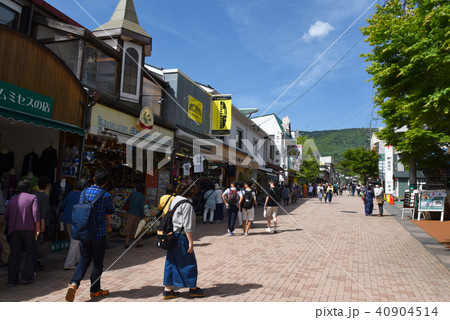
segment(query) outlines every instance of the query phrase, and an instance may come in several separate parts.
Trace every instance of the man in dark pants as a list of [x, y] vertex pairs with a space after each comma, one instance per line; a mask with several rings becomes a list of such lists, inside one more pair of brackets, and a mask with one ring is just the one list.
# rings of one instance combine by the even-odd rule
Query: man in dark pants
[[222, 195], [222, 200], [224, 201], [228, 216], [228, 232], [229, 236], [234, 236], [234, 230], [236, 218], [239, 210], [238, 203], [239, 205], [240, 198], [236, 188], [236, 183], [234, 182], [235, 183], [231, 183], [230, 188], [227, 189]]
[[[82, 257], [76, 268], [70, 283], [65, 297], [66, 301], [73, 302], [76, 292], [80, 285], [80, 283], [93, 260], [93, 266], [90, 279], [91, 280], [90, 295], [91, 298], [106, 296], [110, 290], [102, 290], [100, 284], [100, 279], [103, 272], [103, 262], [105, 253], [107, 232], [111, 230], [110, 220], [110, 216], [114, 214], [114, 208], [112, 196], [105, 191], [102, 196], [96, 201], [94, 205], [96, 229], [96, 235], [94, 240], [90, 241], [80, 241]], [[92, 202], [97, 195], [102, 192], [109, 180], [109, 173], [104, 169], [100, 169], [95, 172], [94, 185], [85, 190], [85, 200]]]
[[38, 204], [36, 196], [28, 193], [30, 188], [30, 182], [27, 180], [23, 180], [18, 183], [18, 188], [19, 194], [9, 200], [5, 213], [5, 219], [8, 223], [8, 239], [11, 249], [9, 258], [7, 287], [12, 287], [19, 283], [20, 261], [22, 248], [25, 247], [26, 253], [25, 263], [22, 270], [20, 282], [24, 284], [32, 283], [34, 279], [34, 269], [35, 241], [39, 235], [40, 229], [40, 220]]

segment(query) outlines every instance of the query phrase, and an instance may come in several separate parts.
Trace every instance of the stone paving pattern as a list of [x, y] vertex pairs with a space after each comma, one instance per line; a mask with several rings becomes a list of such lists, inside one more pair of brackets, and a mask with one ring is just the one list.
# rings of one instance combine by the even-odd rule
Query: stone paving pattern
[[[320, 204], [317, 199], [299, 199], [298, 204], [285, 207], [290, 215], [279, 214], [279, 233], [268, 234], [260, 206], [257, 210], [256, 219], [249, 236], [243, 236], [241, 228], [236, 229], [236, 236], [228, 237], [226, 223], [207, 224], [197, 223], [194, 246], [199, 268], [198, 286], [209, 289], [209, 297], [193, 299], [189, 298], [187, 289], [180, 289], [182, 297], [165, 303], [188, 301], [241, 302], [373, 302], [445, 302], [450, 301], [450, 271], [401, 225], [397, 219], [385, 211], [385, 217], [364, 216], [362, 199], [345, 196], [334, 197], [331, 204]], [[122, 239], [114, 239], [107, 250], [105, 260], [105, 270], [112, 266], [102, 277], [102, 287], [112, 292], [101, 300], [106, 302], [147, 301], [157, 302], [162, 301], [162, 284], [165, 256], [165, 252], [155, 246], [155, 236], [144, 240], [144, 248], [132, 247], [117, 263], [111, 265], [124, 252]], [[0, 273], [0, 301], [64, 301], [65, 293], [73, 272], [62, 270], [64, 255], [60, 254], [61, 258], [56, 262], [46, 265], [44, 271], [38, 272], [34, 283], [7, 288], [5, 272]], [[76, 295], [76, 301], [89, 301], [89, 270]]]

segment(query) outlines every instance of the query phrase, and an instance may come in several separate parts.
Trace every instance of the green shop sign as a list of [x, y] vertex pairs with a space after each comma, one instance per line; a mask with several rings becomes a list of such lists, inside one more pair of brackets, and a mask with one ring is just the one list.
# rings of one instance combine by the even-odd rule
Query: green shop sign
[[13, 85], [2, 81], [0, 81], [0, 106], [10, 109], [50, 119], [52, 119], [53, 107], [53, 98], [48, 97]]

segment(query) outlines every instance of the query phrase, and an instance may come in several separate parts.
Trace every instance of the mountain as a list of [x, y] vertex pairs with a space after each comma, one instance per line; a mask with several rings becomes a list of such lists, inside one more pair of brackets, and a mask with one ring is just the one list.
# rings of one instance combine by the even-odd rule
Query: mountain
[[364, 147], [368, 147], [370, 143], [370, 132], [378, 131], [377, 129], [361, 128], [356, 128], [352, 129], [332, 130], [305, 132], [307, 131], [300, 131], [300, 134], [314, 139], [315, 143], [321, 154], [321, 156], [333, 156], [335, 164], [344, 159], [343, 155], [346, 150], [350, 148]]

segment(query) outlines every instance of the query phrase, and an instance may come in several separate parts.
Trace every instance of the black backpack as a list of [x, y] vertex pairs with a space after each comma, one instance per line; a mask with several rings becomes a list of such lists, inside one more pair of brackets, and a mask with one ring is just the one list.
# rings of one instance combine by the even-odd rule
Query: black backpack
[[178, 239], [184, 229], [184, 225], [179, 232], [178, 236], [175, 236], [173, 229], [173, 225], [172, 218], [173, 220], [173, 215], [177, 208], [182, 204], [187, 203], [191, 204], [190, 200], [182, 200], [176, 203], [172, 209], [170, 209], [160, 222], [160, 224], [157, 229], [157, 241], [156, 245], [160, 248], [166, 250], [171, 249], [176, 246]]
[[244, 192], [243, 198], [244, 196], [244, 201], [242, 205], [243, 208], [247, 210], [252, 208], [254, 204], [253, 190], [247, 191], [246, 189]]

